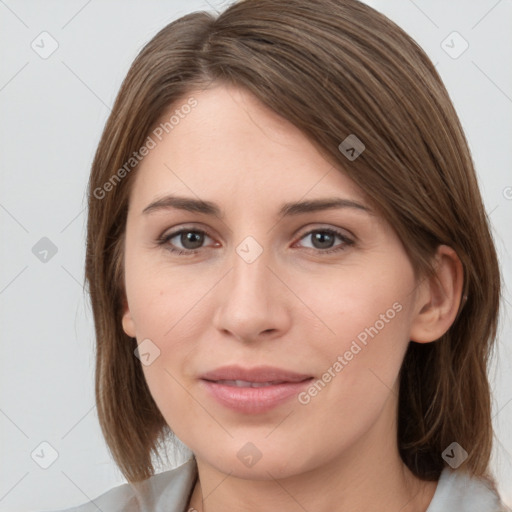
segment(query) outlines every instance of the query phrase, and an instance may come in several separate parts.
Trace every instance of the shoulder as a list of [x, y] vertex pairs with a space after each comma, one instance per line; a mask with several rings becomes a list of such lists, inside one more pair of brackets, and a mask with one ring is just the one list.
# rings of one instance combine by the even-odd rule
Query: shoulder
[[453, 470], [449, 468], [445, 468], [441, 474], [435, 494], [426, 512], [444, 512], [448, 510], [456, 510], [459, 512], [506, 512], [507, 510], [502, 503], [496, 490], [491, 482], [485, 479], [472, 476], [466, 472]]
[[182, 512], [186, 508], [189, 496], [197, 477], [197, 467], [194, 457], [184, 464], [172, 470], [157, 474], [147, 480], [133, 484], [126, 483], [111, 489], [92, 500], [77, 506], [63, 510], [53, 512], [96, 512], [100, 510], [104, 512]]

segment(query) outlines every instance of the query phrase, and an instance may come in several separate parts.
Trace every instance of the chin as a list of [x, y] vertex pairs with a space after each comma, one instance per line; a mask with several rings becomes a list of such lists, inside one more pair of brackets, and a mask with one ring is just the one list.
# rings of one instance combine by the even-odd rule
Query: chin
[[235, 440], [231, 439], [228, 446], [222, 446], [220, 452], [204, 451], [194, 451], [197, 459], [213, 467], [218, 471], [236, 478], [265, 481], [292, 477], [312, 469], [322, 462], [309, 459], [308, 455], [302, 452], [300, 446], [296, 447], [279, 442], [274, 444], [264, 439], [255, 442]]

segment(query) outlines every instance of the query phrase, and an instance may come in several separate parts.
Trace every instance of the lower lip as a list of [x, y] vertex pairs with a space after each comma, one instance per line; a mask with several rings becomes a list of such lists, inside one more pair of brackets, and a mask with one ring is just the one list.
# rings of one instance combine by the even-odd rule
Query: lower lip
[[306, 387], [310, 384], [312, 378], [299, 382], [289, 382], [262, 387], [239, 387], [227, 385], [201, 379], [201, 381], [206, 389], [219, 403], [228, 408], [241, 413], [252, 414], [262, 413], [270, 410], [284, 403], [301, 392]]

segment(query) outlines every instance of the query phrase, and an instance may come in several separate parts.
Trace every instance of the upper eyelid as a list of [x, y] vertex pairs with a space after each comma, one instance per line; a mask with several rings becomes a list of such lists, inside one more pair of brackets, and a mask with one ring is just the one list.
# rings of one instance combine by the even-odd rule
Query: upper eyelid
[[343, 243], [347, 243], [351, 245], [355, 242], [356, 238], [352, 234], [348, 235], [344, 233], [346, 230], [339, 228], [320, 227], [318, 228], [313, 228], [306, 231], [300, 234], [297, 239], [297, 242], [317, 231], [324, 231], [331, 232], [335, 236], [341, 239]]
[[[211, 231], [207, 228], [202, 227], [192, 226], [185, 225], [185, 226], [174, 228], [170, 228], [166, 230], [162, 233], [161, 237], [167, 237], [171, 235], [175, 235], [187, 230], [192, 231], [204, 232], [206, 234], [211, 237]], [[355, 238], [355, 235], [351, 231], [346, 228], [339, 227], [328, 225], [321, 225], [309, 228], [305, 228], [308, 229], [302, 233], [302, 236], [306, 235], [313, 231], [324, 230], [340, 231], [348, 233], [348, 235]], [[293, 235], [298, 237], [298, 233], [304, 228], [299, 228], [301, 229], [296, 230], [297, 235]], [[166, 234], [168, 230], [170, 233]]]
[[[351, 232], [344, 228], [329, 226], [319, 226], [308, 228], [303, 232], [297, 229], [298, 233], [293, 237], [297, 239], [295, 243], [306, 236], [311, 234], [316, 231], [329, 231], [333, 232], [335, 236], [355, 241], [356, 237]], [[175, 229], [168, 233], [164, 232], [159, 238], [161, 240], [169, 240], [179, 235], [184, 232], [191, 231], [199, 232], [204, 234], [213, 240], [214, 237], [207, 228], [191, 226], [183, 226]]]
[[213, 239], [213, 237], [209, 230], [203, 228], [186, 226], [178, 228], [164, 231], [159, 239], [167, 238], [166, 239], [172, 238], [184, 232], [190, 231], [191, 232], [198, 232], [203, 233]]

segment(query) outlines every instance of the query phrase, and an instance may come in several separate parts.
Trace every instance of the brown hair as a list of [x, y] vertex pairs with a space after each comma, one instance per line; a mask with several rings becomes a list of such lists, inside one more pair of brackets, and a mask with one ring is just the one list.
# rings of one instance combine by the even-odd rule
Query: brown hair
[[[165, 26], [142, 50], [133, 63], [123, 83], [97, 149], [90, 176], [86, 268], [96, 330], [96, 398], [101, 429], [117, 465], [130, 483], [143, 480], [154, 474], [152, 455], [158, 456], [161, 446], [172, 434], [149, 392], [139, 360], [134, 356], [137, 341], [123, 333], [121, 319], [125, 297], [123, 267], [124, 236], [130, 188], [135, 173], [125, 166], [135, 151], [143, 146], [151, 130], [169, 108], [195, 91], [212, 83], [233, 84], [251, 92], [264, 104], [303, 131], [333, 165], [342, 169], [367, 195], [398, 233], [419, 276], [432, 272], [432, 257], [439, 244], [449, 244], [458, 254], [464, 269], [463, 303], [451, 328], [439, 341], [425, 344], [410, 343], [400, 374], [398, 446], [404, 463], [421, 479], [436, 480], [444, 466], [441, 453], [455, 440], [470, 454], [462, 468], [477, 476], [487, 475], [493, 436], [490, 409], [490, 390], [487, 375], [488, 360], [496, 334], [500, 292], [500, 279], [497, 259], [466, 138], [443, 83], [427, 55], [402, 29], [373, 9], [354, 0], [247, 0], [235, 3], [217, 17], [202, 11], [187, 15]], [[337, 147], [348, 135], [354, 134], [367, 146], [360, 156], [350, 162]]]

